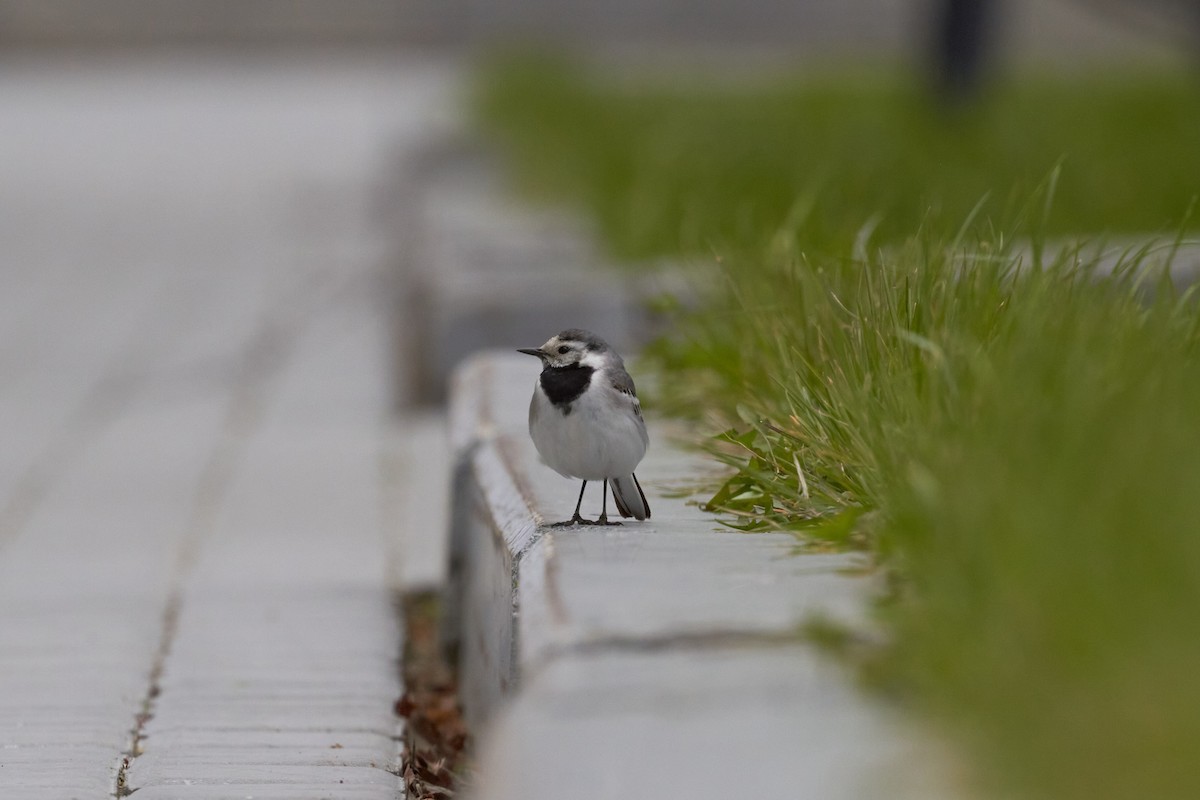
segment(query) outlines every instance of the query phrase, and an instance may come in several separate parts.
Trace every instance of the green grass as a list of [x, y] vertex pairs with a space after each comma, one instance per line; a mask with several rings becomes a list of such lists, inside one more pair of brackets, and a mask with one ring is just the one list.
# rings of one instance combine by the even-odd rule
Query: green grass
[[875, 72], [844, 77], [778, 78], [764, 83], [721, 89], [686, 86], [646, 88], [630, 82], [602, 81], [564, 62], [533, 59], [486, 70], [477, 105], [481, 121], [505, 147], [525, 192], [573, 200], [597, 220], [615, 254], [631, 259], [760, 243], [803, 218], [807, 247], [844, 246], [869, 219], [884, 240], [907, 236], [921, 226], [944, 222], [943, 235], [951, 235], [982, 198], [988, 197], [986, 216], [1002, 230], [1010, 229], [1038, 185], [1062, 161], [1055, 202], [1043, 233], [1176, 231], [1196, 188], [1200, 166], [1200, 79], [1192, 74], [1125, 73], [1072, 80], [1031, 79], [991, 89], [985, 104], [956, 112], [942, 110], [912, 81]]
[[[521, 187], [537, 197], [572, 201], [598, 220], [613, 252], [629, 258], [693, 255], [703, 307], [678, 313], [677, 335], [656, 345], [650, 355], [662, 374], [660, 405], [707, 423], [711, 450], [737, 470], [712, 500], [745, 526], [795, 529], [812, 542], [866, 547], [889, 574], [894, 591], [880, 610], [895, 643], [870, 664], [874, 679], [957, 734], [973, 761], [981, 787], [1005, 796], [1067, 800], [1200, 797], [1200, 498], [1200, 316], [1195, 299], [1135, 270], [1138, 254], [1113, 277], [1096, 276], [1070, 252], [1034, 265], [1013, 242], [1066, 234], [1174, 233], [1185, 221], [1200, 184], [1200, 93], [1178, 75], [1027, 81], [996, 89], [979, 108], [946, 116], [898, 77], [777, 81], [736, 90], [634, 86], [543, 63], [509, 65], [487, 74], [478, 105], [482, 125], [505, 148]], [[703, 252], [718, 256], [717, 270], [705, 266]]]

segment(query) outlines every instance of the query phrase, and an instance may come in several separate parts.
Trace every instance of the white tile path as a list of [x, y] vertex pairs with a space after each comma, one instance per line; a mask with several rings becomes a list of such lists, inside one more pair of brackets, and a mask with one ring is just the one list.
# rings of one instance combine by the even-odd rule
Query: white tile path
[[[257, 56], [195, 54], [45, 61], [7, 57], [0, 64], [0, 487], [0, 797], [101, 799], [115, 794], [119, 772], [140, 798], [392, 798], [400, 795], [391, 705], [399, 692], [396, 662], [401, 634], [391, 602], [405, 547], [407, 496], [390, 482], [438, 474], [426, 450], [414, 468], [409, 437], [388, 419], [388, 352], [378, 277], [391, 232], [373, 220], [372, 204], [399, 148], [421, 136], [449, 104], [453, 71], [417, 58], [324, 54]], [[122, 771], [137, 726], [139, 755]], [[436, 423], [419, 429], [422, 443], [436, 437]]]

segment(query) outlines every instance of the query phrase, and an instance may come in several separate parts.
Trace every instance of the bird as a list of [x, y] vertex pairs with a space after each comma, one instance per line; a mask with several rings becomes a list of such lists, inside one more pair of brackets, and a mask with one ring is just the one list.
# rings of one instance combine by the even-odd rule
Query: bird
[[[555, 335], [539, 348], [521, 348], [518, 352], [539, 358], [543, 367], [535, 385], [529, 409], [529, 431], [538, 453], [547, 465], [565, 477], [583, 481], [572, 518], [553, 527], [576, 525], [621, 525], [607, 518], [607, 492], [610, 485], [616, 507], [622, 518], [650, 519], [650, 507], [634, 472], [648, 449], [649, 439], [633, 380], [619, 355], [599, 336], [581, 329], [567, 329]], [[601, 516], [593, 522], [582, 518], [579, 512], [588, 481], [604, 481]]]

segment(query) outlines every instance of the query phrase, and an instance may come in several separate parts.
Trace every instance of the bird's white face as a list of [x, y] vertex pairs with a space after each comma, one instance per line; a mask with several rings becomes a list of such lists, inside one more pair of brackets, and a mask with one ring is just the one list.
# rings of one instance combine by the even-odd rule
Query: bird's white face
[[552, 367], [567, 367], [579, 364], [587, 364], [587, 356], [591, 355], [587, 350], [585, 343], [573, 340], [564, 340], [556, 335], [539, 348], [539, 355], [545, 364]]
[[580, 366], [600, 370], [607, 368], [616, 357], [603, 341], [585, 331], [576, 336], [576, 331], [570, 330], [557, 334], [539, 348], [524, 348], [517, 351], [525, 354], [537, 356], [542, 362], [543, 366], [558, 369]]
[[555, 336], [537, 349], [523, 349], [518, 352], [539, 356], [545, 367], [562, 368], [578, 366], [590, 367], [598, 370], [605, 366], [605, 352], [580, 340]]

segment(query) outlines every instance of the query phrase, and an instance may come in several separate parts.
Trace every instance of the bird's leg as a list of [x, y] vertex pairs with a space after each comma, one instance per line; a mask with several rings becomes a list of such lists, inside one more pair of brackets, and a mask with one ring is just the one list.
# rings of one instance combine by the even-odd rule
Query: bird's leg
[[582, 484], [573, 516], [570, 520], [554, 524], [548, 527], [567, 527], [575, 525], [581, 525], [591, 524], [590, 522], [582, 518], [580, 514], [580, 510], [582, 501], [586, 487], [588, 481], [584, 480]]
[[587, 482], [585, 479], [582, 483], [581, 490], [577, 500], [577, 504], [574, 511], [572, 519], [572, 523], [582, 524], [586, 521], [580, 516], [580, 510], [585, 489], [586, 489]]
[[602, 496], [602, 512], [596, 523], [599, 525], [611, 525], [618, 526], [623, 523], [617, 521], [609, 522], [607, 518], [606, 506], [608, 491], [608, 480], [605, 478]]

